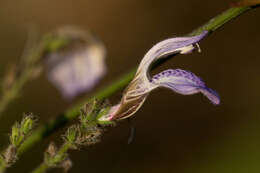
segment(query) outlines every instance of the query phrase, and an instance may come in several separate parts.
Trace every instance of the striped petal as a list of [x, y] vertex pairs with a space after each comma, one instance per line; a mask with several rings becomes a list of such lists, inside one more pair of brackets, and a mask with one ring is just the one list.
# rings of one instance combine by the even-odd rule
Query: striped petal
[[187, 95], [189, 95], [201, 92], [203, 94], [214, 104], [218, 104], [220, 103], [220, 99], [218, 93], [213, 90], [207, 87], [201, 78], [200, 78], [191, 72], [179, 69], [174, 70], [170, 69], [162, 72], [158, 74], [153, 76], [151, 80], [151, 90], [156, 88], [159, 87], [164, 87], [169, 88], [174, 91], [180, 94]]

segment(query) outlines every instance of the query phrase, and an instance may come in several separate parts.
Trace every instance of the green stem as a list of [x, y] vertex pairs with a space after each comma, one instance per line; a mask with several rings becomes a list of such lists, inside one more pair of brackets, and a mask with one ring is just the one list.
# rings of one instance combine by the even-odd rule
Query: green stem
[[1, 160], [0, 167], [0, 173], [4, 173], [7, 168], [7, 165], [4, 160]]
[[[1, 118], [2, 114], [11, 102], [21, 95], [20, 94], [20, 93], [22, 89], [25, 85], [29, 81], [35, 76], [35, 72], [37, 67], [38, 66], [45, 51], [54, 51], [58, 49], [63, 47], [66, 43], [67, 41], [62, 38], [61, 39], [53, 38], [51, 34], [48, 34], [44, 35], [41, 41], [34, 47], [30, 48], [32, 51], [21, 59], [22, 61], [18, 68], [22, 68], [21, 71], [17, 72], [14, 80], [15, 80], [13, 84], [8, 88], [3, 90], [1, 94], [2, 94], [0, 98], [0, 116]], [[55, 47], [52, 46], [55, 45]]]
[[244, 7], [231, 8], [223, 12], [217, 16], [211, 19], [206, 23], [200, 27], [196, 29], [189, 34], [190, 36], [194, 35], [198, 35], [199, 34], [203, 31], [206, 30], [210, 32], [210, 33], [215, 31], [221, 27], [226, 23], [244, 13], [249, 10], [253, 8], [253, 7], [248, 6], [244, 6]]
[[[134, 69], [124, 75], [124, 76], [117, 80], [113, 82], [109, 85], [98, 92], [92, 97], [88, 99], [82, 101], [77, 104], [69, 109], [59, 116], [54, 120], [51, 121], [34, 132], [21, 146], [18, 150], [18, 154], [21, 155], [28, 150], [34, 146], [34, 145], [53, 133], [58, 129], [64, 126], [70, 121], [78, 117], [80, 108], [88, 101], [93, 98], [102, 99], [108, 98], [109, 97], [120, 90], [121, 90], [130, 82], [134, 75], [135, 71], [135, 69]], [[249, 7], [241, 7], [237, 8], [231, 8], [225, 11], [221, 14], [212, 19], [197, 29], [190, 33], [190, 35], [193, 35], [198, 34], [204, 30], [207, 30], [213, 32], [224, 25], [226, 23], [230, 21], [234, 18], [247, 11], [253, 8]]]
[[64, 113], [60, 115], [54, 120], [51, 121], [44, 126], [35, 130], [33, 134], [25, 140], [23, 144], [19, 147], [18, 152], [18, 156], [19, 156], [45, 137], [50, 135], [51, 134], [56, 130], [62, 127], [70, 121], [76, 118], [77, 118], [80, 113], [80, 110], [84, 104], [92, 99], [96, 98], [101, 100], [109, 97], [115, 93], [116, 92], [122, 89], [130, 82], [134, 75], [136, 70], [136, 67], [129, 72], [123, 76], [106, 87], [102, 89], [93, 96], [88, 99], [83, 100], [74, 106], [70, 108]]
[[42, 163], [36, 168], [31, 172], [33, 173], [45, 173], [49, 168], [49, 166], [45, 163], [44, 162]]
[[0, 100], [0, 117], [9, 104], [11, 102], [18, 97], [19, 97], [20, 93], [20, 92], [25, 84], [31, 79], [32, 79], [35, 74], [35, 72], [34, 74], [36, 64], [41, 57], [44, 50], [47, 42], [43, 41], [39, 46], [35, 48], [32, 53], [25, 58], [27, 59], [21, 59], [24, 61], [22, 65], [24, 66], [21, 73], [15, 80], [13, 85], [9, 88], [4, 90], [1, 94], [2, 94]]
[[31, 173], [45, 173], [48, 169], [53, 168], [58, 165], [62, 163], [64, 161], [64, 157], [70, 148], [71, 148], [72, 144], [67, 142], [65, 142], [59, 150], [56, 155], [51, 158], [48, 159], [50, 160], [46, 160], [42, 162], [44, 163], [41, 163], [38, 167], [34, 169]]
[[57, 154], [58, 155], [60, 156], [66, 154], [64, 153], [68, 153], [66, 152], [71, 148], [72, 144], [67, 142], [66, 143], [65, 142], [59, 150]]

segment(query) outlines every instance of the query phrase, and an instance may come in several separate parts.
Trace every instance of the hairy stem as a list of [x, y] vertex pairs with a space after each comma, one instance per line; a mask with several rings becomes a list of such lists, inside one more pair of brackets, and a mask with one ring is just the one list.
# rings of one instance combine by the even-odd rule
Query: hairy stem
[[64, 157], [68, 151], [72, 146], [72, 144], [68, 142], [65, 142], [58, 151], [55, 155], [50, 158], [47, 159], [49, 160], [44, 160], [38, 167], [34, 169], [31, 173], [44, 173], [49, 169], [53, 168], [57, 166], [63, 162], [65, 158]]
[[38, 167], [34, 169], [31, 173], [44, 173], [48, 170], [49, 166], [45, 163], [43, 163], [45, 162], [41, 163]]
[[[36, 144], [42, 140], [46, 137], [54, 133], [58, 129], [66, 125], [70, 121], [78, 117], [80, 113], [80, 109], [85, 103], [91, 99], [95, 98], [100, 99], [104, 99], [109, 97], [115, 93], [121, 90], [130, 82], [134, 75], [136, 67], [124, 75], [120, 79], [116, 80], [106, 87], [102, 89], [98, 92], [88, 99], [83, 100], [74, 106], [70, 108], [54, 120], [52, 120], [48, 123], [41, 127], [32, 134], [21, 146], [18, 150], [18, 154], [21, 155], [30, 149]], [[189, 34], [190, 35], [195, 35], [200, 33], [204, 30], [208, 30], [211, 33], [215, 31], [226, 23], [230, 21], [234, 18], [240, 15], [253, 8], [246, 6], [244, 7], [230, 8], [219, 15], [213, 18], [206, 23]]]
[[10, 76], [7, 76], [10, 74], [6, 74], [7, 79], [9, 77], [14, 78], [9, 87], [4, 86], [6, 81], [1, 81], [2, 89], [0, 100], [0, 116], [1, 118], [2, 114], [6, 109], [11, 102], [20, 96], [21, 91], [25, 84], [40, 74], [41, 70], [40, 69], [40, 63], [45, 52], [48, 51], [54, 51], [57, 49], [61, 48], [66, 44], [67, 40], [62, 39], [53, 38], [51, 34], [47, 34], [42, 37], [42, 38], [39, 43], [35, 44], [37, 45], [32, 45], [32, 47], [29, 47], [29, 52], [24, 55], [22, 55], [21, 62], [18, 66], [17, 64], [14, 74]]
[[30, 59], [31, 63], [30, 64], [26, 64], [26, 66], [22, 72], [17, 78], [10, 88], [4, 90], [2, 93], [0, 100], [0, 117], [2, 114], [5, 110], [10, 102], [11, 102], [18, 97], [19, 97], [20, 94], [19, 94], [23, 86], [32, 78], [34, 74], [35, 66], [34, 66], [38, 59], [40, 59], [41, 56], [45, 46], [43, 44], [36, 48], [35, 49], [33, 53], [32, 53], [28, 59]]
[[7, 165], [4, 159], [1, 159], [0, 164], [0, 173], [4, 173], [7, 168]]
[[97, 99], [101, 100], [107, 98], [111, 96], [118, 91], [122, 89], [130, 82], [134, 75], [136, 70], [136, 68], [135, 68], [131, 70], [131, 71], [124, 75], [120, 78], [101, 90], [88, 99], [83, 100], [74, 106], [70, 108], [62, 114], [58, 116], [55, 120], [52, 120], [48, 123], [34, 131], [34, 133], [22, 144], [18, 150], [18, 156], [19, 156], [29, 149], [38, 142], [40, 141], [47, 136], [51, 134], [56, 130], [62, 127], [68, 123], [70, 121], [78, 117], [80, 113], [81, 108], [84, 104], [92, 99]]

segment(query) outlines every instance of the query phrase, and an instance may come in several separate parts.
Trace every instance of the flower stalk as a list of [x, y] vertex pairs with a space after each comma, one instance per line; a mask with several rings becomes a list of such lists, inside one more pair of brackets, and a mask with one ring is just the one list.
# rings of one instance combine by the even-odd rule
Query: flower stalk
[[10, 143], [6, 150], [0, 154], [0, 173], [4, 173], [7, 168], [12, 166], [17, 160], [18, 159], [17, 150], [26, 139], [31, 132], [34, 126], [35, 126], [36, 118], [31, 114], [24, 116], [24, 117], [20, 123], [16, 122], [12, 127], [11, 132], [9, 139]]
[[[76, 118], [80, 115], [80, 108], [83, 106], [85, 102], [90, 100], [94, 98], [101, 99], [105, 99], [109, 97], [115, 93], [121, 90], [133, 79], [136, 69], [136, 68], [127, 73], [119, 79], [113, 82], [109, 85], [98, 92], [92, 97], [81, 101], [67, 110], [56, 119], [51, 121], [44, 126], [36, 130], [23, 144], [18, 150], [18, 154], [21, 155], [46, 137], [50, 135], [60, 128], [66, 125], [70, 121]], [[237, 17], [253, 8], [249, 6], [244, 7], [239, 7], [231, 8], [225, 11], [219, 15], [213, 18], [208, 22], [192, 32], [188, 35], [196, 35], [200, 33], [205, 30], [209, 31], [209, 35], [221, 27], [226, 23]]]
[[64, 143], [58, 150], [54, 142], [51, 142], [49, 146], [44, 155], [44, 160], [39, 166], [34, 169], [31, 173], [46, 173], [49, 169], [58, 168], [63, 168], [66, 173], [72, 166], [72, 162], [69, 158], [68, 150], [75, 150], [85, 146], [93, 145], [100, 142], [100, 138], [103, 132], [104, 124], [101, 125], [98, 120], [98, 117], [102, 116], [102, 115], [107, 112], [103, 112], [108, 108], [106, 104], [102, 104], [95, 100], [94, 100], [86, 104], [85, 110], [81, 110], [81, 113], [78, 124], [73, 125], [67, 129], [67, 132], [63, 135]]
[[41, 58], [42, 58], [44, 53], [47, 51], [47, 52], [54, 51], [63, 47], [67, 44], [66, 40], [62, 39], [54, 39], [51, 34], [47, 34], [43, 36], [43, 38], [37, 43], [32, 43], [36, 45], [29, 45], [29, 47], [25, 54], [21, 56], [21, 63], [18, 65], [13, 65], [12, 68], [8, 69], [7, 73], [2, 82], [1, 83], [1, 87], [0, 106], [0, 118], [3, 114], [3, 113], [10, 103], [21, 95], [21, 91], [25, 84], [31, 80], [39, 76], [42, 70]]

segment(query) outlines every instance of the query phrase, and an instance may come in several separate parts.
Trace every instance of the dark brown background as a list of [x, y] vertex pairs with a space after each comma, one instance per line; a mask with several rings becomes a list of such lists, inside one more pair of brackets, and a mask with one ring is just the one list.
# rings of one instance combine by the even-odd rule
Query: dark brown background
[[[222, 102], [219, 106], [214, 106], [205, 98], [199, 94], [191, 96], [184, 96], [173, 93], [166, 89], [157, 90], [152, 93], [142, 108], [136, 115], [134, 122], [136, 129], [136, 135], [132, 144], [126, 145], [129, 132], [129, 125], [126, 121], [114, 128], [109, 129], [104, 136], [102, 143], [95, 146], [72, 152], [70, 154], [74, 164], [71, 172], [140, 172], [217, 173], [258, 173], [260, 169], [260, 102], [260, 85], [259, 70], [260, 58], [259, 52], [260, 24], [260, 10], [255, 9], [235, 20], [201, 42], [202, 54], [197, 53], [176, 57], [161, 67], [158, 71], [168, 68], [181, 68], [189, 70], [202, 77], [210, 87], [218, 91], [221, 96]], [[24, 46], [28, 29], [32, 25], [41, 33], [47, 32], [63, 25], [72, 24], [91, 30], [101, 38], [107, 47], [108, 53], [107, 59], [108, 73], [97, 88], [104, 86], [118, 76], [138, 64], [145, 53], [155, 43], [169, 37], [184, 35], [230, 6], [230, 1], [186, 0], [163, 0], [159, 1], [141, 0], [31, 0], [24, 1], [14, 0], [1, 0], [0, 11], [0, 51], [0, 74], [2, 75], [6, 66], [7, 62], [18, 60]], [[23, 112], [32, 112], [40, 117], [40, 124], [60, 113], [71, 104], [63, 101], [56, 89], [43, 76], [31, 82], [25, 87], [20, 98], [11, 104], [0, 122], [0, 129], [1, 147], [4, 147], [7, 142], [9, 130], [14, 121], [21, 119]], [[55, 135], [35, 147], [32, 151], [25, 154], [8, 172], [28, 172], [42, 161], [44, 150], [51, 139], [55, 139]], [[119, 100], [120, 93], [110, 100], [113, 104]], [[60, 172], [60, 170], [54, 170], [50, 172]]]

